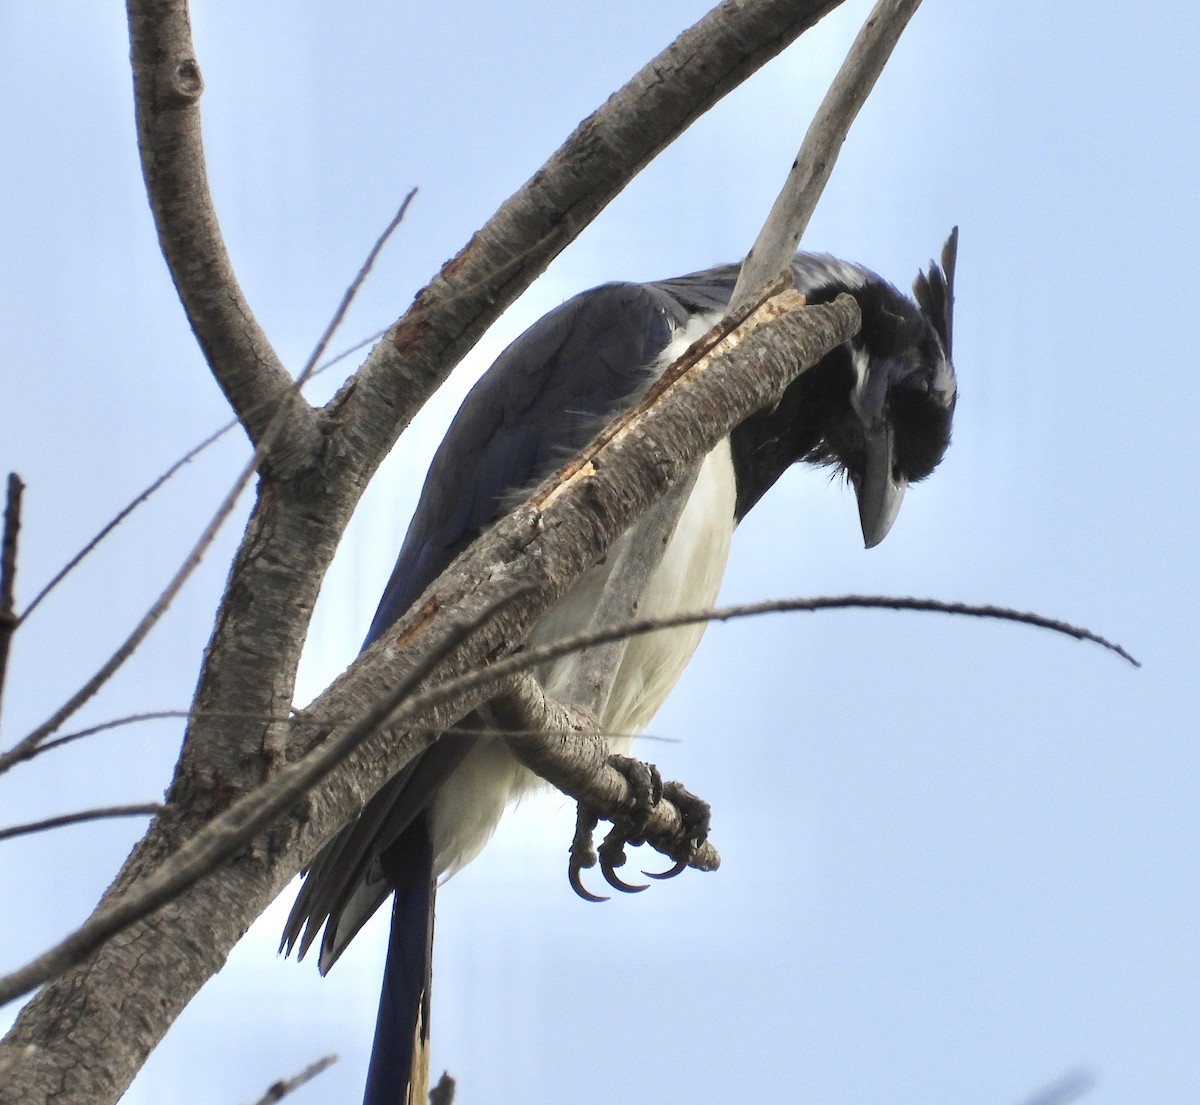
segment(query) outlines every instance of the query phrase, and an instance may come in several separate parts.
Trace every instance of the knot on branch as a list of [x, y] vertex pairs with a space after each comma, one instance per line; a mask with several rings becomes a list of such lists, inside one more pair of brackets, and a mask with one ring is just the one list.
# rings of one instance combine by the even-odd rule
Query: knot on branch
[[204, 83], [196, 58], [186, 57], [176, 62], [169, 72], [165, 85], [162, 89], [162, 104], [167, 107], [178, 108], [191, 107], [197, 103], [204, 90]]

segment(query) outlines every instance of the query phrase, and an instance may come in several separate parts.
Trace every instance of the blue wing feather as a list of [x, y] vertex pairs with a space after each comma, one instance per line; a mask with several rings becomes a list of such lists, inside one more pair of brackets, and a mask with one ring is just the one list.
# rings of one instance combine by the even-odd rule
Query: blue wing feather
[[633, 399], [646, 381], [649, 367], [671, 339], [674, 322], [684, 320], [678, 304], [649, 285], [610, 284], [575, 297], [537, 322], [499, 357], [468, 395], [434, 457], [419, 502], [393, 572], [367, 636], [369, 644], [399, 618], [423, 591], [472, 540], [511, 506], [517, 493], [532, 487], [588, 441], [603, 420]]

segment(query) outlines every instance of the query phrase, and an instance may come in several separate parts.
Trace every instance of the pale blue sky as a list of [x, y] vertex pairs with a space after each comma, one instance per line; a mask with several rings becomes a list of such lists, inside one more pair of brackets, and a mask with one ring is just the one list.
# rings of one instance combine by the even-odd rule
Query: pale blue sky
[[[1190, 1105], [1200, 1098], [1200, 759], [1195, 738], [1198, 668], [1195, 272], [1199, 13], [1193, 5], [925, 2], [851, 137], [804, 244], [867, 264], [903, 287], [961, 225], [956, 351], [961, 395], [952, 450], [931, 482], [913, 489], [887, 542], [865, 553], [850, 492], [810, 472], [783, 480], [737, 534], [726, 599], [862, 591], [1005, 603], [1076, 621], [1120, 640], [1146, 663], [1136, 672], [1101, 651], [1023, 628], [928, 616], [825, 614], [714, 628], [651, 732], [674, 742], [639, 747], [711, 802], [723, 867], [596, 907], [575, 899], [565, 880], [571, 810], [552, 797], [516, 811], [484, 855], [440, 896], [433, 1062], [458, 1076], [462, 1102], [625, 1102], [1008, 1105], [1072, 1068], [1094, 1073], [1090, 1104]], [[382, 327], [581, 118], [707, 6], [695, 0], [577, 4], [194, 3], [211, 181], [240, 280], [279, 352], [298, 369], [368, 247], [410, 186], [422, 190], [342, 334], [345, 343]], [[124, 502], [227, 415], [192, 341], [156, 246], [134, 150], [127, 41], [120, 6], [48, 2], [0, 7], [0, 465], [28, 482], [20, 587], [24, 599]], [[522, 327], [573, 292], [609, 279], [666, 277], [743, 255], [789, 163], [817, 100], [869, 5], [851, 2], [702, 120], [632, 185], [485, 338], [368, 491], [324, 593], [302, 677], [310, 697], [353, 656], [395, 555], [428, 454], [469, 382]], [[354, 1101], [364, 1074], [385, 932], [370, 928], [328, 979], [273, 952], [287, 897], [252, 932], [171, 1032], [127, 1097], [129, 1103], [238, 1103], [330, 1050], [342, 1060], [295, 1102]], [[167, 578], [246, 453], [234, 439], [192, 466], [19, 634], [3, 707], [7, 741], [39, 721], [106, 656]], [[2, 970], [18, 966], [82, 919], [139, 832], [130, 822], [0, 844]], [[97, 738], [0, 779], [0, 822], [161, 795], [178, 745], [179, 725], [161, 723]], [[143, 652], [86, 713], [86, 720], [187, 703], [234, 537], [230, 532]]]

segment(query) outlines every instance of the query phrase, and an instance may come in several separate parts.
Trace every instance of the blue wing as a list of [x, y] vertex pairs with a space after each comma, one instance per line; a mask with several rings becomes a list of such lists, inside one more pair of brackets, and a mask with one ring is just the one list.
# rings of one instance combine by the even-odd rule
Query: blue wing
[[512, 506], [519, 492], [530, 489], [586, 443], [613, 412], [629, 403], [648, 379], [652, 364], [671, 338], [675, 323], [685, 320], [679, 305], [649, 285], [609, 284], [576, 297], [538, 321], [500, 356], [467, 397], [433, 459], [415, 515], [367, 636], [368, 645], [398, 619], [424, 590], [476, 536]]

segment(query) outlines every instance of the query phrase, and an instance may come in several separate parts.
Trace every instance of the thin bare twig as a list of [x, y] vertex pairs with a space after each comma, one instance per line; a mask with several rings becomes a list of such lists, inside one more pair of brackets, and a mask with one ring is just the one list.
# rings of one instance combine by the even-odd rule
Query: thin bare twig
[[76, 824], [105, 819], [139, 816], [154, 816], [164, 808], [160, 803], [96, 808], [53, 817], [39, 821], [4, 828], [0, 828], [0, 841], [20, 836]]
[[[19, 745], [8, 751], [0, 754], [0, 774], [23, 762], [96, 734], [148, 721], [165, 720], [190, 720], [201, 715], [186, 709], [170, 710], [144, 711], [107, 720], [60, 736], [33, 747], [23, 747]], [[287, 721], [288, 717], [253, 715], [254, 719], [266, 722]], [[232, 713], [217, 716], [244, 718], [248, 715]]]
[[[13, 754], [15, 750], [0, 755], [0, 775], [19, 763], [51, 752], [90, 736], [146, 722], [161, 720], [181, 720], [188, 721], [222, 719], [259, 721], [265, 724], [285, 723], [294, 719], [299, 715], [294, 711], [288, 715], [249, 713], [233, 711], [196, 711], [184, 709], [147, 711], [113, 718], [67, 733], [46, 742], [18, 757]], [[474, 736], [478, 734], [477, 727], [439, 727], [429, 732], [454, 734], [460, 732]], [[672, 738], [642, 732], [638, 735], [640, 740], [671, 742]], [[353, 721], [351, 716], [336, 718], [325, 718], [327, 722], [341, 724]], [[506, 729], [501, 735], [517, 737], [528, 735], [524, 732]], [[628, 734], [605, 730], [602, 735], [609, 737], [628, 736]]]
[[330, 1054], [318, 1060], [311, 1064], [298, 1074], [288, 1079], [278, 1081], [271, 1085], [263, 1096], [254, 1105], [274, 1105], [331, 1066], [339, 1058], [334, 1054]]
[[337, 330], [387, 242], [403, 220], [417, 192], [415, 186], [407, 193], [394, 216], [378, 237], [344, 294], [334, 314], [313, 350], [298, 378], [298, 383], [304, 382], [315, 372], [317, 363]]
[[828, 180], [853, 121], [869, 95], [920, 0], [879, 0], [855, 39], [846, 58], [812, 120], [787, 179], [744, 262], [730, 302], [731, 309], [758, 288], [788, 269], [800, 240]]
[[197, 541], [165, 588], [131, 632], [93, 676], [44, 722], [19, 741], [7, 754], [22, 760], [90, 699], [136, 650], [168, 608], [200, 562], [225, 521], [232, 512], [240, 495], [256, 472], [261, 458], [258, 450], [242, 471], [229, 492], [216, 510]]
[[25, 486], [17, 474], [13, 472], [8, 475], [2, 537], [0, 535], [0, 703], [2, 703], [8, 658], [12, 637], [19, 622], [14, 611], [18, 540], [22, 494]]
[[147, 501], [179, 471], [230, 430], [240, 424], [235, 419], [210, 435], [181, 457], [124, 507], [78, 552], [47, 582], [16, 619], [18, 624], [24, 622], [46, 597], [136, 509]]
[[[125, 506], [77, 553], [47, 582], [16, 618], [16, 625], [23, 623], [52, 591], [132, 513], [147, 501], [184, 467], [227, 434], [241, 425], [236, 416], [214, 431], [184, 454]], [[365, 347], [377, 342], [387, 331], [380, 330], [348, 347], [322, 363], [308, 374], [308, 382]]]

